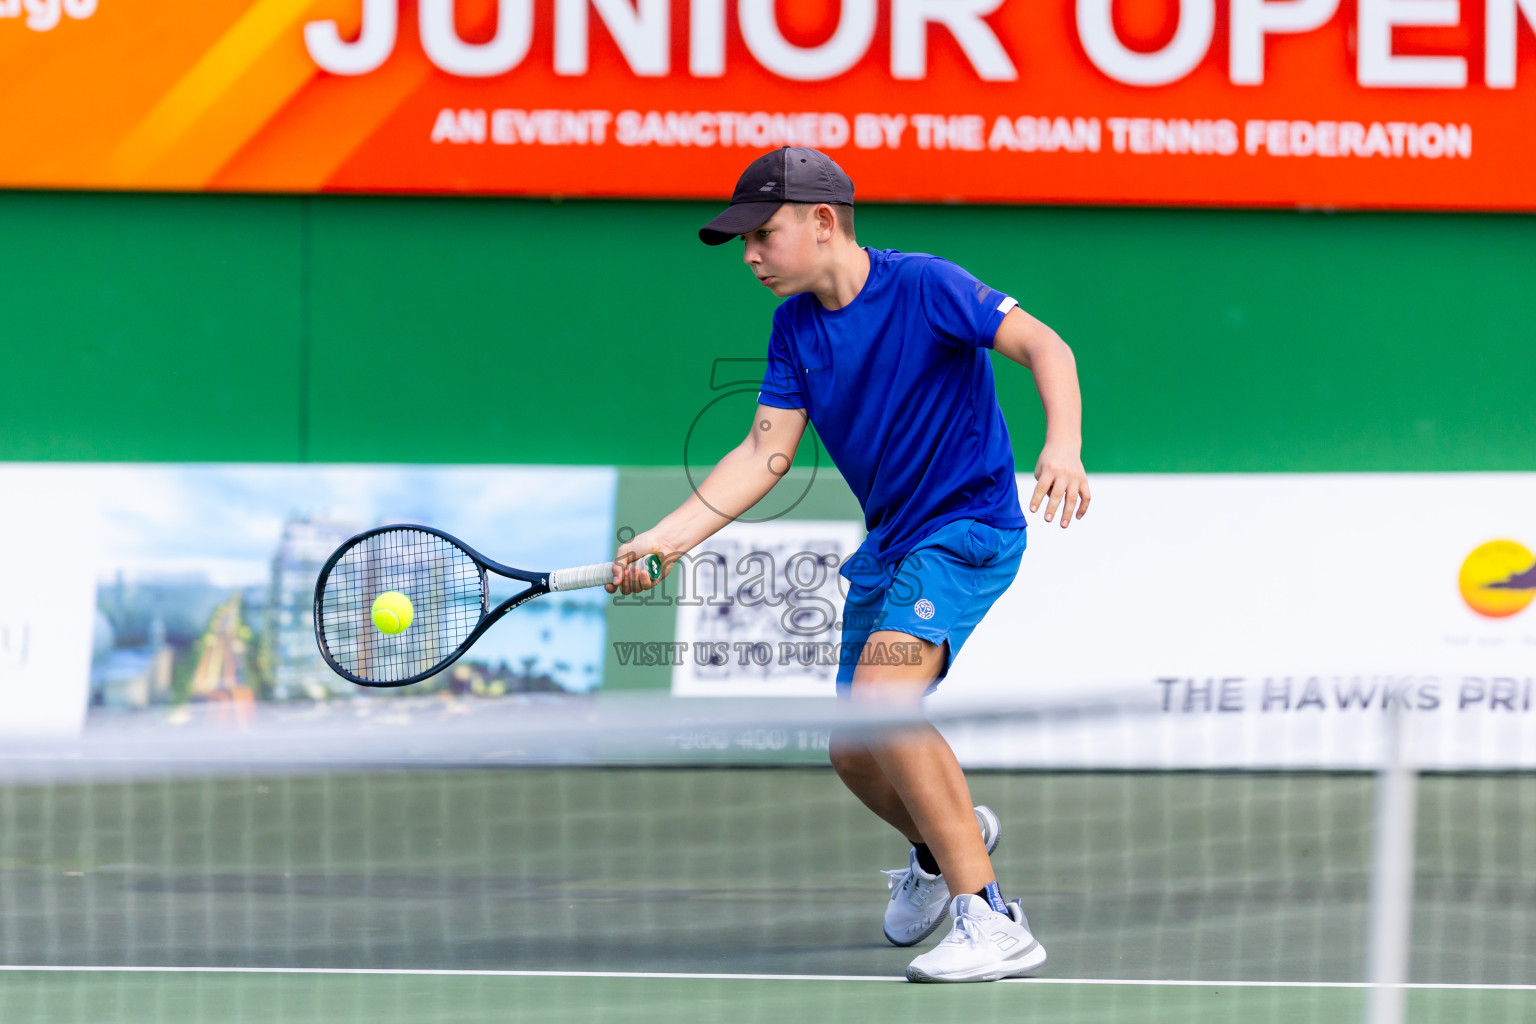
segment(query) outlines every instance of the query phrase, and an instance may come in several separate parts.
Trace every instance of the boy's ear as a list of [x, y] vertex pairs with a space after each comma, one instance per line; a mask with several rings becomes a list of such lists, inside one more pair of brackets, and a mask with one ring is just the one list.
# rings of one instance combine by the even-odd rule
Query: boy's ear
[[830, 205], [822, 203], [816, 206], [814, 210], [816, 221], [816, 229], [818, 241], [823, 243], [831, 241], [838, 231], [836, 211]]

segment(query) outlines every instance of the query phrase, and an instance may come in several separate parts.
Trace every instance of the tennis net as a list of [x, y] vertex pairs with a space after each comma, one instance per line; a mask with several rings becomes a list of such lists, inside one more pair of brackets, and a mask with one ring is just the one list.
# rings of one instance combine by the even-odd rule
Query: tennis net
[[[345, 726], [302, 718], [260, 729], [204, 721], [174, 729], [142, 721], [95, 728], [69, 747], [14, 748], [0, 762], [0, 963], [13, 968], [147, 968], [166, 974], [13, 971], [0, 976], [4, 1020], [379, 1019], [377, 986], [273, 1003], [271, 976], [242, 975], [239, 1000], [195, 1008], [196, 986], [168, 969], [315, 971], [356, 984], [429, 985], [408, 971], [530, 972], [527, 982], [575, 976], [775, 979], [897, 977], [917, 950], [892, 948], [881, 936], [887, 869], [905, 866], [907, 845], [848, 794], [826, 762], [827, 737], [838, 720], [820, 703], [553, 701], [476, 717], [431, 700], [389, 703]], [[1372, 948], [1373, 898], [1380, 901], [1381, 776], [1372, 771], [989, 768], [970, 771], [973, 798], [997, 811], [1004, 833], [993, 863], [1008, 898], [1020, 898], [1050, 956], [1041, 978], [1086, 984], [1144, 982], [1241, 991], [1250, 1019], [1361, 1020]], [[1411, 806], [1405, 981], [1425, 986], [1476, 986], [1482, 997], [1526, 999], [1479, 1013], [1529, 1013], [1532, 993], [1494, 989], [1536, 981], [1536, 777], [1529, 773], [1418, 773]], [[383, 1000], [422, 1019], [601, 1019], [592, 989], [572, 988]], [[994, 751], [1010, 737], [1069, 731], [1109, 713], [1130, 729], [1144, 712], [1084, 707], [965, 709], [939, 721], [961, 750]], [[993, 1019], [966, 998], [911, 1005], [914, 1020]], [[1062, 1020], [1156, 1019], [1091, 1003], [1053, 1005]], [[997, 1019], [1013, 1019], [1029, 999], [1013, 988]], [[729, 1019], [775, 1019], [787, 1012], [735, 1007]], [[637, 1013], [656, 995], [623, 996]], [[150, 984], [154, 998], [123, 994]]]

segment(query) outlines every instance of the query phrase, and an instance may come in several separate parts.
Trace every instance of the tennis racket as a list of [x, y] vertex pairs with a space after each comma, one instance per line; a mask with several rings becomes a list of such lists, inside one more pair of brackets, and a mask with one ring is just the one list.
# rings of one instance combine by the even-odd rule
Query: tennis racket
[[[319, 650], [327, 664], [343, 677], [362, 686], [397, 687], [419, 682], [445, 669], [461, 657], [486, 630], [513, 609], [543, 594], [598, 586], [613, 582], [612, 561], [546, 572], [527, 571], [491, 561], [448, 534], [426, 526], [392, 525], [370, 530], [351, 538], [331, 555], [319, 573], [314, 598], [314, 623]], [[374, 601], [390, 591], [404, 594], [412, 609], [409, 624], [398, 633], [384, 633], [373, 622]], [[527, 588], [491, 609], [488, 572], [529, 584]], [[644, 560], [653, 581], [661, 575], [661, 560], [653, 553]]]

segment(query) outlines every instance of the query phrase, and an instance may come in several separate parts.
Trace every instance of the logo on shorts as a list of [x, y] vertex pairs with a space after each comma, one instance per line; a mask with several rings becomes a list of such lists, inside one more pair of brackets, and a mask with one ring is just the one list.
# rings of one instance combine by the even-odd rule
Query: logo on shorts
[[925, 620], [931, 619], [934, 615], [936, 611], [934, 604], [928, 598], [924, 598], [917, 601], [913, 607], [914, 612], [921, 618]]

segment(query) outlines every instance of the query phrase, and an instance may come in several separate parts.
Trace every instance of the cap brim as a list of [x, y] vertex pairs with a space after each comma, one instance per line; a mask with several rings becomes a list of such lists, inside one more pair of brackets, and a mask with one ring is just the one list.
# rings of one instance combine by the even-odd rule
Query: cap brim
[[775, 214], [784, 201], [780, 198], [770, 201], [734, 203], [699, 230], [699, 237], [706, 245], [719, 245], [760, 227]]

